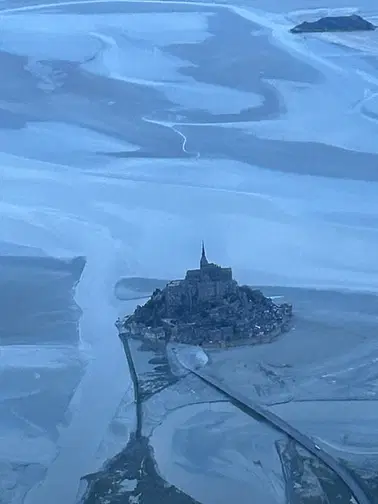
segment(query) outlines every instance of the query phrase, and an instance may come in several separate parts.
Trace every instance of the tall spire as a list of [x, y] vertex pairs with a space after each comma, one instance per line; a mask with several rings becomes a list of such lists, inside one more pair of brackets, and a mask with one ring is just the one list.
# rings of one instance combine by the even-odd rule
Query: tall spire
[[200, 263], [200, 268], [201, 268], [209, 264], [207, 259], [206, 257], [204, 241], [202, 241], [202, 251]]

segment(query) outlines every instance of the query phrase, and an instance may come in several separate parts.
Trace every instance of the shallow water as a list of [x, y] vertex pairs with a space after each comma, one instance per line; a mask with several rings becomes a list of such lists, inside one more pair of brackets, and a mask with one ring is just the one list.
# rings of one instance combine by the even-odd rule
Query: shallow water
[[[78, 311], [72, 299], [72, 285], [79, 277], [66, 269], [39, 273], [33, 266], [1, 267], [2, 279], [11, 278], [10, 296], [4, 295], [0, 332], [7, 358], [2, 360], [7, 385], [0, 390], [5, 398], [27, 396], [28, 412], [2, 408], [1, 422], [22, 422], [8, 437], [19, 450], [23, 429], [41, 432], [41, 443], [29, 447], [31, 472], [20, 471], [17, 458], [9, 463], [9, 451], [0, 452], [3, 497], [10, 504], [19, 503], [23, 493], [41, 478], [45, 483], [28, 495], [27, 504], [46, 502], [73, 503], [82, 475], [97, 469], [105, 456], [97, 454], [120, 407], [130, 401], [130, 380], [113, 323], [119, 313], [132, 311], [137, 301], [121, 302], [114, 299], [114, 286], [121, 277], [180, 278], [187, 268], [196, 266], [201, 238], [206, 240], [209, 259], [233, 267], [237, 280], [252, 284], [337, 288], [375, 291], [378, 281], [376, 220], [378, 215], [377, 190], [377, 123], [374, 116], [378, 77], [375, 36], [333, 40], [289, 37], [286, 29], [306, 14], [291, 11], [315, 8], [315, 2], [263, 2], [227, 4], [156, 2], [57, 2], [44, 7], [28, 0], [3, 1], [0, 65], [6, 77], [0, 84], [0, 154], [1, 200], [0, 251], [2, 255], [40, 255], [61, 258], [84, 256], [87, 262], [76, 291], [76, 302], [82, 311], [80, 340], [77, 331]], [[65, 397], [44, 420], [41, 414], [55, 392]], [[359, 7], [371, 17], [378, 15], [375, 4], [366, 0]], [[32, 345], [64, 345], [59, 359], [55, 347], [43, 353]], [[20, 476], [22, 492], [11, 496], [12, 482]], [[37, 373], [44, 385], [34, 387], [31, 373]], [[118, 440], [112, 437], [114, 447], [128, 436], [124, 432]], [[59, 496], [54, 489], [58, 481], [63, 490]], [[331, 7], [342, 7], [340, 0], [333, 0]]]

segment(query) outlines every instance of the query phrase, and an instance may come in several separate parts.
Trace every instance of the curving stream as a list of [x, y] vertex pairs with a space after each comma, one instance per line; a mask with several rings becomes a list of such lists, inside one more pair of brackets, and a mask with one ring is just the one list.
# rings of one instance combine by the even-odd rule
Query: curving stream
[[[375, 292], [378, 281], [376, 225], [378, 221], [377, 182], [378, 151], [374, 101], [378, 79], [374, 40], [339, 39], [336, 44], [314, 38], [305, 43], [288, 35], [287, 27], [302, 15], [300, 1], [289, 0], [284, 12], [259, 0], [256, 5], [154, 0], [141, 2], [90, 0], [45, 3], [4, 0], [1, 4], [1, 32], [0, 63], [4, 77], [0, 83], [0, 255], [42, 255], [60, 258], [86, 257], [86, 264], [75, 295], [82, 312], [79, 344], [65, 341], [50, 350], [41, 340], [4, 350], [4, 365], [44, 383], [29, 389], [43, 401], [32, 403], [26, 414], [3, 402], [0, 417], [4, 438], [13, 440], [0, 449], [2, 491], [9, 504], [21, 503], [23, 495], [8, 496], [21, 477], [27, 504], [73, 504], [81, 477], [98, 469], [105, 460], [97, 454], [121, 405], [132, 402], [131, 384], [124, 353], [114, 325], [117, 316], [132, 309], [138, 301], [120, 302], [113, 297], [114, 286], [121, 277], [176, 278], [196, 263], [200, 240], [205, 238], [210, 256], [218, 263], [232, 265], [237, 279], [250, 284], [343, 288]], [[24, 430], [13, 425], [12, 408], [27, 426], [36, 449], [21, 451]], [[69, 406], [62, 413], [50, 400], [64, 387], [64, 380], [70, 381]], [[37, 408], [53, 417], [49, 430], [34, 415]], [[4, 389], [4, 397], [31, 395], [31, 391]], [[49, 366], [63, 373], [52, 379], [43, 375]], [[360, 5], [374, 15], [375, 4], [366, 0]], [[81, 363], [72, 371], [65, 355]], [[20, 472], [20, 467], [33, 467], [33, 477]], [[37, 363], [38, 345], [46, 351]], [[122, 446], [128, 434], [122, 433], [117, 442]], [[125, 415], [123, 425], [134, 425]]]

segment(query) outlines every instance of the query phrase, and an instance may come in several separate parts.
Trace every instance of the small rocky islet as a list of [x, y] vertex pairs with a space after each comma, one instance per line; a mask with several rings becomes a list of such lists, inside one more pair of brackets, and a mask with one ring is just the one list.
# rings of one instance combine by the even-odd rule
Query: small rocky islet
[[171, 281], [162, 289], [156, 289], [148, 301], [142, 306], [138, 306], [132, 315], [117, 323], [121, 334], [142, 340], [167, 343], [174, 342], [196, 345], [226, 347], [241, 344], [251, 344], [266, 343], [289, 329], [292, 316], [292, 305], [285, 303], [278, 304], [258, 290], [245, 285], [240, 286], [233, 278], [232, 269], [219, 266], [207, 260], [204, 245], [202, 245], [202, 252], [199, 269], [188, 270], [184, 279]]
[[[165, 346], [170, 342], [177, 342], [198, 345], [213, 345], [221, 347], [237, 344], [255, 344], [271, 340], [290, 328], [293, 307], [288, 303], [276, 304], [259, 290], [239, 285], [233, 278], [231, 268], [224, 268], [207, 261], [204, 245], [202, 251], [199, 269], [188, 270], [184, 279], [168, 282], [164, 288], [155, 290], [149, 300], [142, 306], [138, 306], [132, 315], [116, 322], [129, 365], [134, 387], [136, 410], [136, 430], [131, 436], [124, 450], [106, 463], [102, 470], [85, 477], [87, 487], [81, 500], [82, 504], [115, 504], [128, 502], [132, 504], [154, 504], [161, 501], [167, 504], [199, 504], [196, 500], [162, 478], [159, 474], [151, 444], [142, 427], [146, 417], [145, 404], [167, 387], [173, 386], [179, 379], [170, 372]], [[137, 345], [132, 345], [128, 338], [134, 338]], [[157, 364], [159, 372], [150, 372]], [[139, 361], [145, 362], [138, 371]]]
[[337, 16], [329, 16], [323, 17], [313, 22], [305, 21], [290, 29], [290, 33], [294, 33], [339, 32], [364, 31], [371, 31], [376, 29], [375, 25], [358, 15], [354, 14], [353, 15]]

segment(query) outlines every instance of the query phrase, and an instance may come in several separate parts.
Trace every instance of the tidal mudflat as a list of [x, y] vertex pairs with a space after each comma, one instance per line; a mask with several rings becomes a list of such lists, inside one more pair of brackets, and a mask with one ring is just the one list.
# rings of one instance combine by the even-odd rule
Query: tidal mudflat
[[[132, 402], [131, 381], [114, 323], [122, 308], [113, 293], [120, 277], [177, 278], [196, 261], [199, 241], [203, 238], [218, 263], [232, 265], [238, 281], [250, 284], [375, 292], [378, 281], [377, 251], [377, 124], [376, 120], [377, 62], [375, 34], [364, 38], [340, 35], [336, 41], [323, 37], [291, 38], [287, 29], [304, 16], [320, 14], [314, 2], [289, 1], [283, 6], [271, 1], [233, 4], [134, 2], [53, 2], [49, 4], [6, 0], [1, 3], [2, 25], [0, 60], [5, 79], [0, 82], [1, 254], [50, 256], [60, 258], [86, 257], [86, 264], [74, 297], [81, 310], [79, 359], [88, 363], [70, 404], [72, 413], [53, 447], [38, 448], [35, 458], [57, 453], [47, 472], [30, 478], [26, 467], [17, 465], [15, 472], [25, 476], [24, 493], [43, 477], [43, 484], [28, 493], [26, 504], [75, 502], [81, 476], [95, 472], [126, 443], [135, 421], [127, 406]], [[9, 456], [2, 456], [2, 481], [8, 481], [3, 498], [10, 504], [22, 501]], [[45, 341], [62, 338], [58, 313], [49, 316], [53, 335], [37, 320]], [[377, 18], [376, 4], [366, 0], [360, 3], [361, 14], [372, 20]], [[340, 0], [331, 0], [327, 13], [346, 7]], [[371, 347], [358, 346], [361, 363]], [[331, 332], [340, 343], [344, 343], [342, 329]], [[24, 426], [14, 433], [17, 443], [23, 438]], [[309, 339], [310, 346], [316, 335], [316, 323]], [[45, 355], [44, 362], [56, 361], [52, 354]], [[10, 333], [20, 338], [17, 323]], [[63, 377], [53, 385], [65, 388]], [[13, 353], [6, 365], [20, 358]], [[33, 362], [34, 351], [24, 361]], [[11, 352], [9, 344], [0, 351]]]
[[167, 503], [184, 503], [193, 504], [198, 502], [225, 503], [234, 498], [246, 503], [252, 493], [258, 498], [273, 503], [286, 502], [286, 496], [290, 495], [291, 502], [311, 503], [338, 496], [348, 502], [351, 496], [349, 491], [332, 472], [306, 451], [260, 420], [239, 410], [219, 393], [204, 385], [197, 377], [184, 373], [174, 377], [167, 356], [160, 345], [132, 340], [127, 340], [136, 373], [139, 400], [137, 426], [124, 449], [106, 463], [100, 471], [84, 478], [86, 489], [80, 502], [87, 504], [107, 502], [136, 502], [151, 504], [158, 498]]
[[0, 257], [0, 290], [1, 294], [0, 313], [1, 324], [0, 339], [1, 370], [0, 375], [0, 461], [0, 499], [5, 502], [21, 502], [30, 488], [44, 478], [49, 466], [57, 455], [57, 444], [61, 430], [66, 428], [72, 419], [71, 400], [84, 372], [87, 361], [79, 349], [79, 326], [80, 310], [74, 300], [75, 285], [79, 282], [85, 263], [83, 258], [63, 261], [47, 257], [17, 256], [8, 255]]
[[299, 430], [311, 436], [323, 448], [351, 469], [353, 474], [360, 477], [374, 503], [377, 498], [378, 450], [376, 428], [378, 410], [376, 380], [377, 372], [376, 368], [377, 294], [338, 292], [304, 289], [282, 288], [263, 288], [267, 294], [280, 296], [293, 302], [296, 312], [292, 331], [270, 344], [251, 347], [230, 349], [226, 351], [209, 351], [208, 373], [224, 381], [248, 397], [266, 406]]

